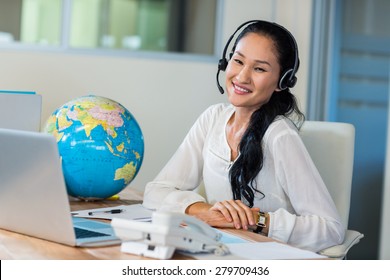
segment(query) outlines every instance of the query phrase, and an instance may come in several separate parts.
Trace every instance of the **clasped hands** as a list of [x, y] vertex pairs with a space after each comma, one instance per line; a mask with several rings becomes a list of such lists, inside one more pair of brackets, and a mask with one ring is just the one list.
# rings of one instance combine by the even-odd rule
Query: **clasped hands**
[[186, 210], [186, 214], [192, 215], [201, 220], [214, 227], [225, 228], [231, 228], [248, 230], [249, 229], [256, 229], [256, 222], [257, 213], [261, 210], [258, 208], [250, 208], [241, 201], [239, 200], [226, 200], [224, 201], [217, 202], [213, 205], [202, 202], [197, 202], [189, 206]]

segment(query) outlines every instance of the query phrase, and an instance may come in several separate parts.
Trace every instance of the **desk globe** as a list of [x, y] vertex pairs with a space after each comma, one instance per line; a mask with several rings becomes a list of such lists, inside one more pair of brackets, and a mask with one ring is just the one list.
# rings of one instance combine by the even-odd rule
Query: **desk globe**
[[142, 132], [136, 120], [128, 110], [117, 102], [107, 98], [93, 95], [89, 95], [72, 100], [55, 110], [45, 123], [44, 131], [55, 136], [57, 140], [60, 155], [62, 159], [62, 166], [68, 195], [85, 200], [96, 200], [108, 198], [120, 192], [135, 178], [141, 166], [144, 153], [144, 142]]

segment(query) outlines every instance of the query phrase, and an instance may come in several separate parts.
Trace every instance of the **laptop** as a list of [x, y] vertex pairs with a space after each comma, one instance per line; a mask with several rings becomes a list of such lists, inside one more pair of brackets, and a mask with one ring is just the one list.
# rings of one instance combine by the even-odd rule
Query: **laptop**
[[34, 92], [24, 93], [0, 91], [0, 128], [16, 129], [20, 130], [35, 131], [37, 132], [40, 131], [41, 121], [41, 117], [42, 99], [41, 95], [35, 94]]
[[[89, 247], [119, 244], [121, 240], [115, 235], [111, 224], [83, 218], [72, 217], [57, 145], [55, 138], [51, 134], [18, 130], [0, 129], [0, 228], [11, 231], [51, 241], [71, 246]], [[91, 237], [76, 237], [76, 232], [92, 231], [95, 235]]]

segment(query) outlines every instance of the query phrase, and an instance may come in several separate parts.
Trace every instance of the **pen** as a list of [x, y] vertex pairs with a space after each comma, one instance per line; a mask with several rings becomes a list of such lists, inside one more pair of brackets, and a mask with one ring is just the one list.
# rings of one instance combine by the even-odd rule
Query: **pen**
[[98, 211], [88, 212], [88, 215], [92, 216], [93, 215], [99, 213], [114, 214], [118, 214], [123, 212], [125, 210], [121, 209], [112, 209], [110, 210], [102, 211]]

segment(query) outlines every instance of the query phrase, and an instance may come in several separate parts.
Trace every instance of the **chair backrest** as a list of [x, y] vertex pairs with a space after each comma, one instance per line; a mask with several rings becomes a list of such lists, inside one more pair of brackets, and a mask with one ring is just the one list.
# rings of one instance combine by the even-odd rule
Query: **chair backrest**
[[327, 187], [333, 199], [343, 221], [345, 226], [348, 227], [353, 168], [354, 156], [355, 130], [353, 124], [332, 122], [312, 121], [306, 121], [301, 128], [300, 135], [311, 157]]

